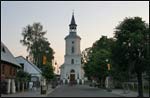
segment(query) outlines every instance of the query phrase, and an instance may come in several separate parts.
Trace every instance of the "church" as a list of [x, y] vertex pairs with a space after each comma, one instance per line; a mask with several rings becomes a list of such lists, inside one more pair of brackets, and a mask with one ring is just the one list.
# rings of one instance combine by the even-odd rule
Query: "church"
[[81, 64], [81, 57], [80, 42], [81, 39], [80, 36], [77, 35], [77, 25], [75, 21], [74, 14], [73, 12], [71, 22], [69, 26], [69, 36], [68, 34], [65, 38], [65, 49], [64, 62], [61, 66], [60, 68], [61, 72], [61, 76], [60, 78], [63, 82], [63, 84], [68, 84], [72, 82], [74, 82], [78, 84], [83, 84], [84, 80], [84, 75], [83, 70]]

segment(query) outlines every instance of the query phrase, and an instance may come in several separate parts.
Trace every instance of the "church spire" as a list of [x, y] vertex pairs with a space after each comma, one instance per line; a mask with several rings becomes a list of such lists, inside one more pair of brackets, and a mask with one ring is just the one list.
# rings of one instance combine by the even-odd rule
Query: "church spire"
[[71, 24], [69, 25], [76, 25], [74, 15], [74, 11], [72, 14]]
[[74, 12], [73, 11], [72, 16], [71, 22], [69, 26], [70, 26], [70, 30], [74, 29], [75, 30], [77, 25], [76, 25], [74, 16]]

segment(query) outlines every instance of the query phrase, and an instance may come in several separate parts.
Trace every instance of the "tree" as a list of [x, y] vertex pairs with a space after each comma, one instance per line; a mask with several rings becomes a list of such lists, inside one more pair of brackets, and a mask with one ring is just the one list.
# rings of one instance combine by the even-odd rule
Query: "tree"
[[43, 31], [43, 26], [39, 23], [33, 23], [32, 27], [31, 25], [27, 25], [23, 30], [22, 33], [23, 39], [19, 41], [25, 46], [27, 46], [27, 50], [29, 53], [29, 55], [33, 57], [34, 64], [35, 62], [36, 64], [36, 65], [40, 66], [41, 62], [42, 64], [41, 60], [44, 53], [45, 55], [45, 51], [49, 50], [49, 54], [50, 60], [53, 58], [53, 54], [54, 54], [53, 50], [49, 47], [50, 44], [44, 36], [46, 33], [46, 31]]
[[30, 81], [31, 77], [32, 76], [28, 73], [23, 71], [24, 70], [19, 70], [17, 73], [16, 78], [21, 81], [25, 81], [23, 82], [27, 81]]
[[[42, 71], [42, 74], [48, 79], [53, 78], [53, 73], [54, 69], [51, 67], [53, 67], [52, 65], [52, 61], [54, 58], [54, 52], [52, 48], [50, 46], [49, 40], [48, 42], [46, 37], [43, 36], [46, 34], [46, 31], [43, 31], [43, 26], [39, 23], [33, 23], [33, 25], [28, 25], [23, 29], [22, 33], [23, 39], [19, 41], [23, 44], [23, 45], [27, 47], [27, 51], [29, 52], [29, 58], [30, 56], [33, 60], [33, 63], [39, 67]], [[47, 58], [46, 59], [46, 64], [43, 64], [43, 57]]]
[[150, 61], [150, 38], [149, 27], [147, 27], [146, 34], [147, 32], [146, 36], [147, 35], [146, 41], [147, 39], [146, 47], [147, 53], [146, 51], [147, 56], [146, 57], [146, 61], [145, 61], [147, 66], [146, 70], [147, 68], [146, 72], [148, 76], [147, 80], [149, 81], [149, 97], [150, 95], [150, 65], [149, 67]]
[[[25, 73], [22, 69], [18, 71], [16, 75], [16, 80], [18, 80], [18, 84], [20, 81], [22, 84], [22, 89], [24, 92], [24, 85], [25, 83], [30, 81], [31, 77], [32, 76], [28, 73], [26, 71]], [[20, 88], [19, 86], [18, 88]]]
[[53, 72], [54, 69], [50, 62], [46, 62], [46, 64], [42, 66], [42, 75], [49, 81], [53, 79], [54, 77], [54, 70]]
[[[131, 72], [135, 72], [137, 74], [138, 84], [138, 88], [139, 96], [142, 97], [143, 97], [142, 82], [142, 72], [144, 72], [146, 67], [147, 66], [143, 66], [145, 62], [146, 54], [145, 48], [146, 38], [146, 29], [149, 28], [145, 22], [141, 20], [143, 19], [139, 17], [135, 17], [133, 18], [125, 18], [123, 22], [122, 22], [116, 27], [115, 36], [116, 40], [115, 47], [113, 50], [114, 61], [118, 66], [118, 70], [122, 71]], [[132, 73], [128, 74], [126, 79], [128, 78], [129, 80], [129, 75]]]
[[100, 82], [100, 80], [102, 85], [103, 87], [104, 85], [102, 83], [104, 83], [105, 78], [108, 74], [107, 64], [106, 59], [109, 59], [110, 62], [109, 62], [111, 65], [111, 48], [113, 45], [114, 39], [110, 38], [109, 39], [105, 36], [102, 36], [99, 40], [95, 42], [91, 48], [89, 48], [85, 49], [82, 53], [82, 61], [83, 59], [85, 73], [86, 75], [89, 79], [94, 78], [98, 81], [96, 82]]

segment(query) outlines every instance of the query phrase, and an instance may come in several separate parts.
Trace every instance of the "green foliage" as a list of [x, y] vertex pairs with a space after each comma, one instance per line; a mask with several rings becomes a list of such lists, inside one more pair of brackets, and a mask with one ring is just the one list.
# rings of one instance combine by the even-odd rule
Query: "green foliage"
[[27, 46], [27, 51], [31, 51], [31, 48], [33, 48], [32, 45], [38, 45], [37, 41], [41, 40], [39, 39], [45, 39], [43, 40], [47, 39], [43, 36], [47, 33], [41, 30], [43, 30], [43, 26], [39, 23], [35, 23], [31, 26], [32, 25], [27, 25], [23, 30], [22, 34], [23, 38], [24, 39], [19, 41], [24, 45]]
[[46, 64], [42, 66], [42, 74], [48, 81], [53, 79], [54, 77], [54, 70], [53, 72], [54, 69], [51, 63], [49, 62], [46, 63]]
[[24, 70], [20, 70], [17, 72], [16, 79], [22, 82], [30, 81], [31, 77], [32, 76], [28, 73], [23, 71]]
[[142, 19], [138, 17], [133, 17], [135, 18], [125, 18], [123, 22], [116, 27], [116, 29], [115, 36], [117, 40], [116, 41], [115, 46], [113, 50], [113, 55], [114, 59], [113, 59], [118, 66], [119, 68], [119, 70], [125, 71], [129, 71], [129, 70], [133, 71], [142, 72], [146, 69], [145, 68], [143, 65], [143, 62], [146, 57], [146, 33], [147, 25]]
[[52, 48], [49, 46], [50, 44], [44, 36], [46, 33], [46, 31], [43, 31], [43, 26], [39, 23], [33, 23], [33, 25], [29, 25], [24, 28], [22, 33], [23, 39], [19, 41], [25, 46], [27, 46], [27, 50], [29, 53], [30, 57], [32, 57], [35, 64], [39, 66], [37, 67], [42, 67], [39, 65], [42, 65], [42, 59], [45, 54], [49, 63], [50, 62], [51, 62], [54, 57], [53, 56], [54, 52]]
[[[132, 18], [125, 18], [116, 28], [115, 34], [116, 42], [114, 47], [113, 48], [113, 60], [116, 64], [116, 66], [115, 67], [117, 72], [119, 72], [124, 75], [123, 80], [124, 81], [129, 81], [131, 75], [132, 77], [133, 73], [135, 73], [137, 74], [138, 84], [139, 96], [143, 97], [142, 86], [142, 72], [146, 71], [150, 63], [147, 61], [149, 61], [149, 57], [147, 56], [149, 49], [146, 48], [150, 45], [146, 44], [148, 43], [147, 35], [149, 35], [149, 28], [148, 24], [146, 24], [143, 20], [142, 22], [142, 18], [138, 17], [134, 17]], [[121, 78], [120, 76], [119, 78]]]
[[[42, 69], [42, 72], [45, 78], [49, 79], [53, 78], [54, 73], [53, 72], [54, 70], [52, 66], [52, 59], [54, 59], [54, 52], [52, 48], [50, 47], [50, 43], [48, 42], [46, 37], [43, 36], [46, 34], [46, 31], [43, 31], [43, 26], [39, 23], [33, 23], [33, 25], [28, 25], [23, 29], [22, 33], [23, 39], [19, 41], [23, 44], [23, 45], [27, 47], [27, 51], [29, 52], [29, 57], [30, 57], [33, 59], [33, 63], [36, 65], [41, 69]], [[43, 65], [43, 56], [46, 56], [46, 60], [47, 64]]]
[[[111, 47], [113, 46], [114, 40], [115, 39], [109, 38], [105, 37], [107, 36], [102, 36], [99, 40], [95, 42], [91, 48], [89, 48], [85, 49], [82, 53], [82, 59], [85, 61], [83, 62], [84, 66], [85, 74], [89, 79], [94, 78], [98, 80], [98, 81], [104, 79], [108, 74], [107, 64], [110, 63], [108, 64], [112, 65], [111, 60]], [[109, 59], [109, 62], [106, 62], [106, 59]]]
[[[116, 28], [114, 39], [112, 38], [107, 39], [109, 38], [102, 36], [99, 40], [94, 43], [92, 47], [85, 49], [82, 53], [82, 64], [84, 64], [85, 75], [89, 78], [94, 77], [99, 78], [100, 80], [105, 77], [110, 73], [110, 75], [112, 75], [115, 80], [118, 80], [122, 82], [129, 81], [130, 78], [134, 76], [135, 78], [135, 73], [137, 73], [139, 77], [138, 78], [138, 82], [140, 83], [139, 88], [142, 88], [141, 84], [142, 84], [140, 75], [141, 73], [147, 71], [149, 74], [150, 68], [150, 47], [150, 38], [149, 25], [142, 21], [142, 18], [138, 17], [135, 17], [131, 18], [125, 18]], [[109, 73], [108, 74], [106, 59], [109, 59], [109, 64], [111, 65], [111, 69]]]

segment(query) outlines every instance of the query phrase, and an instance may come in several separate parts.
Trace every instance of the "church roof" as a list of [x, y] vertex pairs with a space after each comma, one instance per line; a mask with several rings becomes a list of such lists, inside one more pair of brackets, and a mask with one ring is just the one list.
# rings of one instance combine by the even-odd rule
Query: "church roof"
[[79, 36], [75, 34], [69, 34], [69, 35], [65, 37], [65, 39], [72, 38], [77, 38], [81, 39], [80, 36]]
[[[33, 67], [37, 72], [42, 73], [42, 72], [36, 65], [31, 62], [27, 60], [22, 56], [17, 56], [19, 57], [16, 57], [17, 62], [20, 63], [21, 62], [26, 64], [23, 66], [27, 66], [28, 65]], [[31, 73], [33, 72], [28, 72]]]
[[19, 65], [19, 62], [18, 64], [15, 58], [6, 46], [1, 42], [1, 61], [3, 61], [14, 65], [18, 67], [21, 67], [21, 65]]
[[75, 22], [74, 14], [72, 14], [72, 17], [71, 22], [69, 26], [73, 25], [77, 26]]

